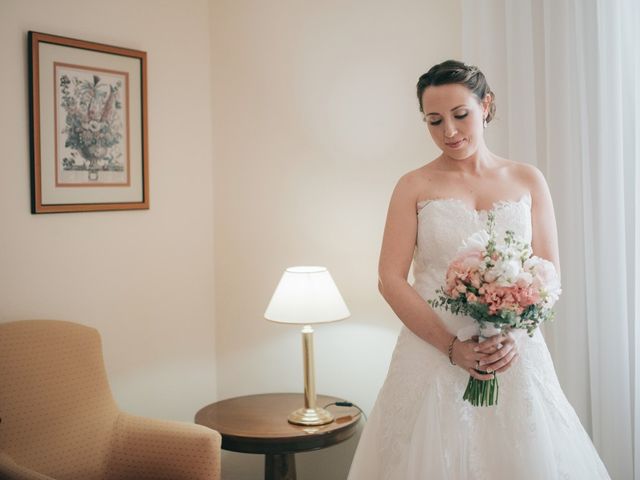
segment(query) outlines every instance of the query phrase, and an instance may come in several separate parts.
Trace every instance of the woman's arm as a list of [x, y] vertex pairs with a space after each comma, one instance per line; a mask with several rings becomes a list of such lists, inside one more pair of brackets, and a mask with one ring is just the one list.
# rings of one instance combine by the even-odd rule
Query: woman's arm
[[526, 165], [527, 178], [527, 182], [530, 187], [532, 202], [532, 241], [531, 245], [534, 255], [541, 257], [553, 263], [560, 279], [560, 266], [558, 240], [556, 221], [552, 199], [548, 185], [544, 176], [540, 170], [536, 167], [531, 165]]
[[435, 312], [409, 283], [407, 279], [416, 243], [417, 229], [416, 203], [418, 189], [410, 171], [399, 179], [392, 194], [387, 215], [379, 261], [378, 276], [378, 288], [382, 295], [402, 322], [415, 334], [435, 347], [446, 355], [448, 354], [448, 346], [453, 338]]

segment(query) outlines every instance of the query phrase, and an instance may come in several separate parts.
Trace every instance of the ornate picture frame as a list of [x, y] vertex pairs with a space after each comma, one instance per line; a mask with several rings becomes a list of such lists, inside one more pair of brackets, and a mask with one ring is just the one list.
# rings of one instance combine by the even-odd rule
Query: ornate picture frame
[[147, 122], [147, 52], [42, 33], [28, 31], [29, 57], [32, 214], [45, 213], [145, 209], [149, 208], [148, 131]]

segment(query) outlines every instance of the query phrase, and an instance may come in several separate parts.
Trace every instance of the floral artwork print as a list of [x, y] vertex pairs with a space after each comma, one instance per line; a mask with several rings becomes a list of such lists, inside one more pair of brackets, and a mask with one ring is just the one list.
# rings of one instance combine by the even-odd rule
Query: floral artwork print
[[127, 78], [126, 73], [114, 72], [69, 65], [56, 64], [56, 87], [56, 163], [57, 185], [62, 186], [95, 186], [128, 185], [129, 181], [128, 156], [128, 146], [126, 102], [122, 98], [126, 98]]

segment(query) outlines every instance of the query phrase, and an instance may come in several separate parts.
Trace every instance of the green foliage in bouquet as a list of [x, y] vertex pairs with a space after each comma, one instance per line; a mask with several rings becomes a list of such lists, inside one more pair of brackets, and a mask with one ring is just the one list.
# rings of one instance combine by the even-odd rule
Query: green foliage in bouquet
[[[456, 315], [466, 315], [470, 316], [479, 322], [482, 328], [489, 324], [501, 329], [505, 333], [512, 329], [526, 329], [529, 337], [533, 337], [536, 327], [543, 321], [553, 321], [556, 313], [550, 309], [543, 309], [536, 305], [529, 305], [520, 315], [513, 311], [503, 311], [496, 315], [490, 314], [488, 305], [476, 302], [468, 302], [465, 295], [461, 294], [456, 298], [452, 298], [446, 295], [445, 290], [441, 287], [435, 292], [440, 294], [438, 298], [434, 300], [429, 299], [426, 303], [435, 308], [441, 308], [446, 311], [450, 311]], [[470, 291], [477, 295], [481, 294], [471, 284], [464, 283]]]

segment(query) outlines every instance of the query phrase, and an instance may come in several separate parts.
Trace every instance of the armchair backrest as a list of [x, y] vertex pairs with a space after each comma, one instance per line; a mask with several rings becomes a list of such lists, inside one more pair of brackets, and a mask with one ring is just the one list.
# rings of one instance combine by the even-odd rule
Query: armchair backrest
[[103, 477], [108, 448], [118, 410], [110, 390], [103, 361], [100, 336], [96, 329], [70, 322], [49, 320], [27, 320], [0, 324], [0, 452], [5, 452], [17, 462], [57, 479], [76, 478], [91, 480]]

